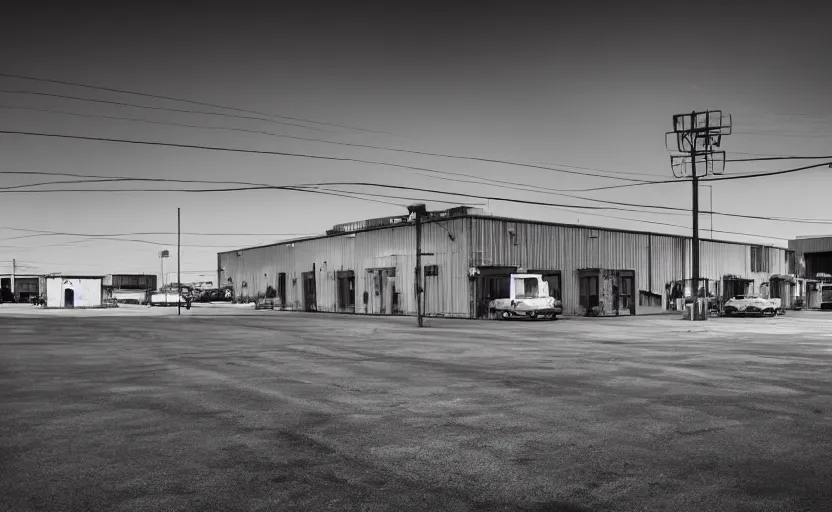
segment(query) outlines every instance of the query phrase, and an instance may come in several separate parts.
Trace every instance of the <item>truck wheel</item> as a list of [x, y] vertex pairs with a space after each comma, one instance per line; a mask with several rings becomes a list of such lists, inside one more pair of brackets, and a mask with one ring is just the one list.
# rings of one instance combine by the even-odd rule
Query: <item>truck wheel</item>
[[503, 311], [502, 313], [501, 311], [501, 317], [503, 320], [507, 320], [511, 318], [511, 313], [507, 311]]
[[551, 319], [552, 321], [556, 321], [557, 320], [557, 316], [556, 314], [552, 314]]
[[535, 320], [538, 318], [538, 313], [535, 311], [533, 311], [528, 314], [528, 315], [530, 319]]

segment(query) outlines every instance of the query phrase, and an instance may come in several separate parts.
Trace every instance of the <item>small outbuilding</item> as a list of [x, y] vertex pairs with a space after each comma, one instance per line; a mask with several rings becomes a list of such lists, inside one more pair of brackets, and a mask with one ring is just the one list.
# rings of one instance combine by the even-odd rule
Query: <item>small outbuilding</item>
[[98, 308], [103, 307], [102, 293], [104, 276], [83, 276], [54, 275], [44, 276], [46, 295], [46, 308]]

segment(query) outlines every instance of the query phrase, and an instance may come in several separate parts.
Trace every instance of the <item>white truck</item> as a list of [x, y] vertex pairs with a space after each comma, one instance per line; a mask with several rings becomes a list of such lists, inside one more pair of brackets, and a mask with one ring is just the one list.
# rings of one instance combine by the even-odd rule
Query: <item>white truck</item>
[[548, 284], [540, 274], [511, 274], [510, 279], [510, 297], [493, 299], [489, 304], [489, 309], [497, 314], [503, 319], [507, 320], [516, 316], [521, 316], [536, 319], [542, 317], [549, 317], [554, 321], [558, 315], [563, 313], [563, 308], [561, 300], [551, 296]]

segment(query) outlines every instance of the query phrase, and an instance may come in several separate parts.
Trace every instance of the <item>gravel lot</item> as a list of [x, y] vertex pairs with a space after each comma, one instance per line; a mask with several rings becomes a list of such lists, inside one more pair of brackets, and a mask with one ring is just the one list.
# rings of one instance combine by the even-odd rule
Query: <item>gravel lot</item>
[[3, 304], [0, 315], [0, 507], [5, 510], [105, 511], [244, 510], [675, 510], [831, 510], [832, 497], [832, 315], [806, 311], [772, 319], [715, 319], [694, 325], [675, 316], [560, 320], [556, 322], [429, 320], [430, 328], [417, 330], [414, 319], [269, 312], [229, 306], [198, 306], [177, 318], [174, 309], [123, 308], [107, 311], [47, 311]]

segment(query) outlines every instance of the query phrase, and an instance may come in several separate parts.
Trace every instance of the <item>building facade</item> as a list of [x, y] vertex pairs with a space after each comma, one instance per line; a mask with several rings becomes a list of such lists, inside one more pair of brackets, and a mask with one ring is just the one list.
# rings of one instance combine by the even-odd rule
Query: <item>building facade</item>
[[46, 308], [97, 308], [103, 306], [102, 294], [103, 286], [103, 276], [71, 276], [61, 275], [59, 276], [46, 276], [42, 277], [44, 288], [46, 292]]
[[[505, 294], [510, 274], [519, 271], [543, 274], [552, 294], [563, 301], [565, 315], [619, 315], [657, 313], [672, 308], [677, 294], [684, 295], [685, 279], [690, 279], [691, 239], [677, 236], [485, 216], [476, 210], [460, 208], [432, 214], [422, 222], [423, 307], [426, 315], [471, 318], [488, 317], [487, 301]], [[232, 286], [237, 297], [259, 297], [273, 290], [279, 304], [287, 309], [368, 314], [416, 314], [416, 235], [413, 221], [403, 216], [339, 225], [322, 236], [218, 253], [218, 282]], [[701, 242], [701, 277], [712, 280], [711, 292], [717, 296], [764, 291], [772, 275], [789, 273], [790, 251], [784, 248], [707, 240]]]
[[39, 284], [39, 277], [35, 275], [16, 275], [6, 274], [0, 276], [0, 299], [4, 302], [28, 302], [33, 298], [38, 297], [40, 289]]

